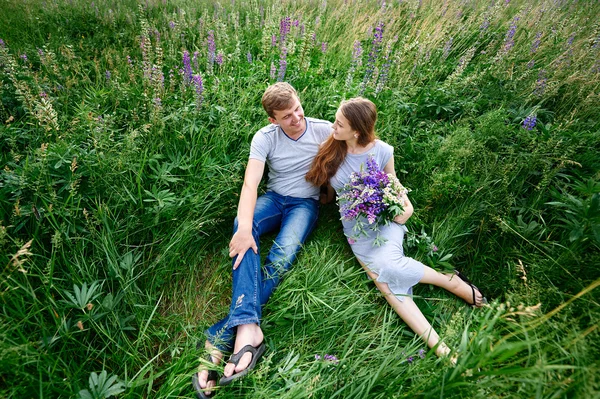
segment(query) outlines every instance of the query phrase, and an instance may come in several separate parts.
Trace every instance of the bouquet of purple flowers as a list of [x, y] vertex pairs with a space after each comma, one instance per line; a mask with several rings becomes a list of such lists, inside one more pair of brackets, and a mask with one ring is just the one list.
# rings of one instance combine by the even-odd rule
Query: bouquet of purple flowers
[[349, 182], [344, 187], [338, 198], [342, 220], [352, 221], [357, 220], [355, 230], [362, 231], [365, 223], [361, 220], [366, 219], [373, 229], [377, 229], [378, 225], [386, 224], [403, 213], [403, 209], [401, 197], [406, 194], [409, 190], [405, 188], [393, 174], [385, 173], [378, 165], [373, 156], [369, 155], [366, 165], [366, 171], [361, 164], [361, 171], [351, 173]]

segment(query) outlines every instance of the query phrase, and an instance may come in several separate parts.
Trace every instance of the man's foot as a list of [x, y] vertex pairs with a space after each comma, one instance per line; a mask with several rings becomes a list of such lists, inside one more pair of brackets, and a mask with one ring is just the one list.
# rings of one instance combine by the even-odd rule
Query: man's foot
[[[223, 380], [227, 383], [231, 381], [230, 377], [235, 374], [239, 374], [248, 369], [249, 365], [252, 368], [264, 350], [264, 345], [262, 345], [264, 338], [262, 331], [257, 324], [245, 324], [237, 327], [236, 341], [234, 347], [234, 354], [225, 367]], [[235, 358], [235, 354], [239, 354], [240, 351], [244, 352], [240, 359]], [[253, 349], [245, 347], [249, 346], [253, 348]]]
[[[193, 382], [198, 398], [201, 399], [212, 397], [212, 392], [210, 389], [216, 387], [218, 380], [218, 374], [212, 370], [207, 370], [203, 364], [199, 366], [200, 371], [193, 377]], [[210, 361], [216, 365], [220, 364], [223, 357], [223, 354], [207, 340], [205, 343], [205, 348], [208, 354]], [[196, 380], [198, 385], [196, 387]]]

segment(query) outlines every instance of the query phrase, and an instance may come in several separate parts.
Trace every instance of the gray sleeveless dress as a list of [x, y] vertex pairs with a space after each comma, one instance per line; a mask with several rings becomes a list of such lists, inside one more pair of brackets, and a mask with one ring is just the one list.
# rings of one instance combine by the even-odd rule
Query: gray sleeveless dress
[[[404, 235], [407, 230], [405, 226], [394, 222], [381, 226], [379, 232], [373, 230], [366, 219], [362, 220], [365, 225], [366, 237], [364, 234], [358, 235], [353, 231], [356, 221], [342, 221], [344, 232], [355, 256], [373, 272], [378, 275], [377, 281], [387, 283], [391, 291], [401, 301], [408, 295], [412, 295], [412, 287], [422, 279], [424, 272], [424, 265], [416, 260], [404, 256], [402, 243]], [[360, 170], [362, 163], [364, 169], [369, 155], [371, 153], [381, 169], [386, 165], [393, 155], [393, 147], [377, 139], [373, 148], [362, 154], [348, 154], [335, 175], [329, 180], [338, 195], [350, 178], [351, 173]], [[378, 234], [385, 242], [379, 246], [373, 244]]]

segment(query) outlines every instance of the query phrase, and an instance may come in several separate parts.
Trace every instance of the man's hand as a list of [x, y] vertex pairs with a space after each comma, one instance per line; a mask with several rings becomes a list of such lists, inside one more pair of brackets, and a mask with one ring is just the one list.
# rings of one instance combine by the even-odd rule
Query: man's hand
[[237, 258], [233, 266], [234, 271], [238, 267], [248, 249], [252, 248], [255, 254], [258, 254], [258, 248], [254, 239], [251, 232], [245, 232], [238, 229], [231, 239], [229, 246], [229, 257], [234, 258], [237, 254]]

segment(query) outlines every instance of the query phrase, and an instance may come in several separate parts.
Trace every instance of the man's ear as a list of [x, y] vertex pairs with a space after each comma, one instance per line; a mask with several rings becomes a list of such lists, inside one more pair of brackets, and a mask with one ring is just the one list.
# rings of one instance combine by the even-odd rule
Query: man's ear
[[271, 118], [273, 117], [268, 117], [269, 122], [273, 124], [278, 124], [276, 120], [277, 119]]

